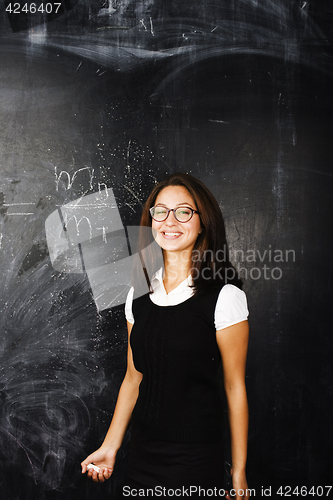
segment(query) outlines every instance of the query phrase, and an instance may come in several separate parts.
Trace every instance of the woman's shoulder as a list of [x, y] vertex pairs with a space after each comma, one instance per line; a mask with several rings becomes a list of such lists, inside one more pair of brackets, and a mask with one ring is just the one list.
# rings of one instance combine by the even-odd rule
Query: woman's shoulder
[[215, 312], [215, 325], [217, 330], [222, 329], [242, 321], [246, 320], [249, 314], [246, 295], [245, 292], [236, 286], [231, 284], [225, 284], [221, 289], [216, 303]]
[[129, 323], [134, 324], [134, 318], [132, 308], [134, 292], [134, 287], [131, 287], [127, 295], [125, 305], [125, 315], [126, 319]]
[[231, 298], [229, 299], [236, 298], [246, 298], [246, 296], [245, 292], [238, 287], [232, 284], [227, 283], [222, 287], [220, 291], [220, 295], [225, 298]]
[[[149, 297], [149, 292], [141, 293], [137, 291], [134, 287], [131, 287], [127, 295], [125, 303], [125, 315], [126, 319], [129, 323], [134, 324], [134, 318], [137, 313], [142, 307], [146, 308], [147, 304], [147, 300]], [[149, 300], [148, 303], [149, 305]]]

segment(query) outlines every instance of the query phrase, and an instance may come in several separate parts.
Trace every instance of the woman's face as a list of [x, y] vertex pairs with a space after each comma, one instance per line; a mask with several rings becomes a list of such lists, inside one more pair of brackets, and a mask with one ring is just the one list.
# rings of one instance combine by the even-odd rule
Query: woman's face
[[[162, 249], [166, 251], [179, 252], [192, 250], [201, 228], [200, 215], [195, 213], [189, 221], [185, 223], [178, 222], [175, 217], [173, 212], [170, 212], [166, 220], [159, 222], [152, 220], [152, 228], [157, 232], [155, 239]], [[194, 200], [187, 189], [182, 186], [169, 186], [160, 191], [155, 202], [155, 206], [160, 206], [173, 209], [182, 206], [188, 207], [197, 210]]]

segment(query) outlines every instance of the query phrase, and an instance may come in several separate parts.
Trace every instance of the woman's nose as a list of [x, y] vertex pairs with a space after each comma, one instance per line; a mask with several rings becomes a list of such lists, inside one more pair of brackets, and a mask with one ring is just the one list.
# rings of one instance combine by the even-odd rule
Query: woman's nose
[[177, 218], [176, 220], [175, 215], [173, 211], [170, 211], [168, 216], [165, 222], [166, 222], [167, 225], [175, 225], [177, 222]]

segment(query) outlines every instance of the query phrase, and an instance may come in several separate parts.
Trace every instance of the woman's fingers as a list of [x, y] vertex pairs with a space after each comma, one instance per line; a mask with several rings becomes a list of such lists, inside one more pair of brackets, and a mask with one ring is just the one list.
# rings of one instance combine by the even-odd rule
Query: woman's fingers
[[[96, 470], [92, 469], [90, 469], [87, 475], [95, 482], [102, 482], [104, 481], [104, 477], [102, 481], [103, 472], [97, 472]], [[101, 481], [100, 479], [101, 476]]]
[[88, 471], [87, 476], [93, 480], [95, 482], [103, 482], [111, 477], [113, 470], [113, 468], [105, 467], [98, 467], [99, 471], [96, 470], [97, 466], [95, 469], [91, 468], [88, 469]]
[[109, 468], [102, 468], [100, 473], [98, 474], [98, 478], [99, 482], [103, 482], [111, 477], [113, 469]]
[[104, 482], [105, 480], [104, 473], [103, 469], [100, 469], [100, 472], [98, 474], [98, 481], [100, 482]]
[[108, 468], [104, 471], [104, 475], [105, 479], [109, 479], [111, 477], [113, 470], [112, 468]]

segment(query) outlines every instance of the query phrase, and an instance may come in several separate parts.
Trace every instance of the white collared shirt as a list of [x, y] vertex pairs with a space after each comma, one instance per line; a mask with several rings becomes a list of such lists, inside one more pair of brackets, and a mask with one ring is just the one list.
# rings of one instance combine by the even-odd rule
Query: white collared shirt
[[[247, 301], [245, 293], [237, 287], [227, 283], [220, 291], [216, 305], [214, 317], [216, 330], [222, 329], [247, 319], [248, 315]], [[173, 306], [182, 303], [193, 295], [193, 290], [190, 285], [193, 283], [191, 275], [170, 292], [166, 293], [163, 282], [163, 268], [156, 272], [151, 282], [153, 291], [149, 296], [153, 303], [159, 306]], [[132, 303], [134, 290], [132, 286], [127, 296], [125, 307], [125, 315], [128, 322], [134, 325], [134, 319], [132, 311]]]

